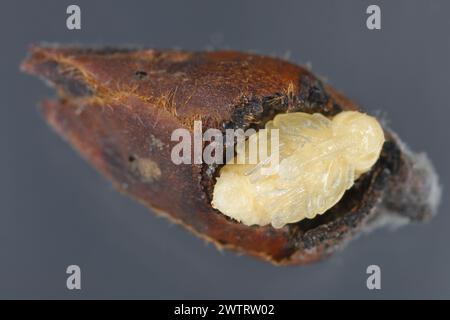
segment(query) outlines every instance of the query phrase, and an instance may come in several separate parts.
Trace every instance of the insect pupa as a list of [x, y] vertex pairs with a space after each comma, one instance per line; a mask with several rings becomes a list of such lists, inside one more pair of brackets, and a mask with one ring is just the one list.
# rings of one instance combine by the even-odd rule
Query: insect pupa
[[[308, 218], [313, 219], [317, 214], [322, 214], [337, 203], [360, 175], [370, 170], [379, 157], [385, 139], [383, 130], [375, 118], [356, 111], [343, 111], [330, 120], [319, 113], [311, 114], [299, 112], [278, 115], [264, 127], [269, 130], [279, 129], [279, 163], [277, 172], [270, 174], [261, 173], [263, 166], [259, 165], [266, 160], [261, 158], [257, 164], [249, 164], [249, 160], [239, 165], [236, 160], [224, 166], [215, 186], [212, 205], [226, 215], [247, 225], [271, 225], [276, 228]], [[256, 139], [263, 137], [256, 133]], [[250, 153], [246, 152], [246, 161]], [[248, 147], [250, 138], [246, 143]]]

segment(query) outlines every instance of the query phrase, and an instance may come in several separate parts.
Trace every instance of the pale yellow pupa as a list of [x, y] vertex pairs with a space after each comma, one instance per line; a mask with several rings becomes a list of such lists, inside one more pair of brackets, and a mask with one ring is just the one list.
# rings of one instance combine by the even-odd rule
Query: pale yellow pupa
[[[338, 114], [330, 120], [321, 114], [294, 113], [280, 114], [266, 124], [265, 129], [278, 129], [279, 143], [277, 172], [270, 174], [261, 174], [262, 164], [266, 159], [258, 158], [258, 164], [243, 164], [227, 163], [221, 170], [214, 189], [212, 206], [224, 214], [246, 225], [270, 225], [279, 228], [289, 223], [294, 223], [306, 218], [311, 219], [317, 215], [322, 214], [337, 203], [360, 175], [370, 170], [379, 157], [385, 139], [381, 125], [376, 119], [364, 113], [353, 111], [345, 111]], [[252, 139], [261, 139], [260, 131]], [[248, 161], [248, 147], [245, 157]], [[248, 146], [250, 138], [245, 143]]]

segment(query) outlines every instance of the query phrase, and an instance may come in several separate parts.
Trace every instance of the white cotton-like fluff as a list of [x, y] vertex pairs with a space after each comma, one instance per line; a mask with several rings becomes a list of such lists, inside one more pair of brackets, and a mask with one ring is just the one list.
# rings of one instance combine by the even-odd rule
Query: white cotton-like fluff
[[269, 140], [271, 129], [278, 129], [279, 141], [277, 170], [269, 173], [263, 171], [269, 160], [274, 159], [268, 143], [268, 154], [264, 156], [259, 155], [256, 164], [249, 164], [249, 141], [261, 140], [263, 129], [246, 141], [244, 150], [238, 145], [238, 155], [246, 159], [245, 164], [236, 164], [237, 160], [226, 164], [221, 170], [214, 189], [212, 206], [224, 214], [246, 225], [270, 225], [279, 228], [289, 223], [294, 223], [306, 218], [311, 219], [317, 215], [322, 214], [337, 203], [360, 175], [370, 170], [379, 157], [385, 139], [382, 127], [375, 118], [356, 111], [345, 111], [338, 114], [331, 120], [320, 114], [294, 113], [280, 114], [266, 124]]

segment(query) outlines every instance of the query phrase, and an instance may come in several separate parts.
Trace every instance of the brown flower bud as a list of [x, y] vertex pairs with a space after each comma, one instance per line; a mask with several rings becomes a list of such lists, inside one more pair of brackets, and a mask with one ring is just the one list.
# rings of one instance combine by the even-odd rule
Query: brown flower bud
[[197, 235], [221, 247], [232, 249], [280, 264], [309, 263], [328, 256], [361, 231], [386, 222], [419, 221], [430, 217], [436, 209], [439, 193], [437, 179], [432, 167], [423, 155], [418, 156], [409, 151], [393, 132], [384, 127], [385, 142], [378, 160], [369, 171], [363, 173], [337, 203], [322, 214], [277, 228], [270, 226], [245, 225], [221, 213], [211, 205], [215, 183], [222, 166], [209, 164], [177, 165], [171, 161], [171, 134], [175, 129], [184, 128], [193, 133], [193, 120], [201, 120], [204, 129], [215, 128], [224, 132], [226, 128], [243, 129], [260, 129], [278, 114], [295, 112], [318, 113], [330, 119], [342, 111], [360, 109], [357, 105], [318, 79], [304, 68], [278, 59], [236, 52], [199, 52], [195, 53], [171, 51], [96, 49], [53, 47], [32, 47], [30, 57], [21, 65], [24, 71], [40, 76], [56, 87], [59, 95], [58, 100], [44, 100], [42, 110], [49, 124], [75, 147], [84, 157], [113, 182], [119, 190], [137, 199], [155, 211], [184, 226]]

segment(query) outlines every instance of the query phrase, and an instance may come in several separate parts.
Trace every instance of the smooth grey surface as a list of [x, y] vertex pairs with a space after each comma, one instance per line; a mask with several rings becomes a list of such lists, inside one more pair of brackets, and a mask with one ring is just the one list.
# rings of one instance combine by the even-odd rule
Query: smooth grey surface
[[[426, 1], [188, 1], [8, 1], [0, 2], [0, 88], [1, 92], [0, 129], [0, 298], [290, 298], [450, 298], [450, 220], [447, 187], [450, 180], [449, 124], [450, 24], [450, 2], [442, 0]], [[317, 265], [281, 268], [229, 252], [220, 252], [180, 228], [152, 214], [144, 207], [118, 193], [45, 124], [36, 107], [39, 100], [55, 93], [35, 78], [19, 73], [18, 68], [29, 44], [47, 42], [115, 45], [134, 44], [157, 48], [179, 48], [197, 50], [209, 48], [227, 48], [284, 56], [289, 53], [293, 62], [312, 63], [314, 71], [372, 112], [380, 112], [390, 120], [390, 124], [413, 149], [426, 151], [435, 164], [444, 188], [439, 215], [428, 224], [410, 225], [394, 232], [385, 230], [361, 237], [331, 259]], [[82, 11], [82, 31], [68, 31], [65, 26], [66, 6], [73, 3], [80, 4]], [[365, 26], [367, 5], [377, 3], [382, 8], [382, 31], [368, 31]], [[70, 263], [82, 267], [82, 291], [67, 291], [65, 269]], [[378, 264], [382, 269], [382, 291], [367, 291], [365, 269], [370, 264]]]

